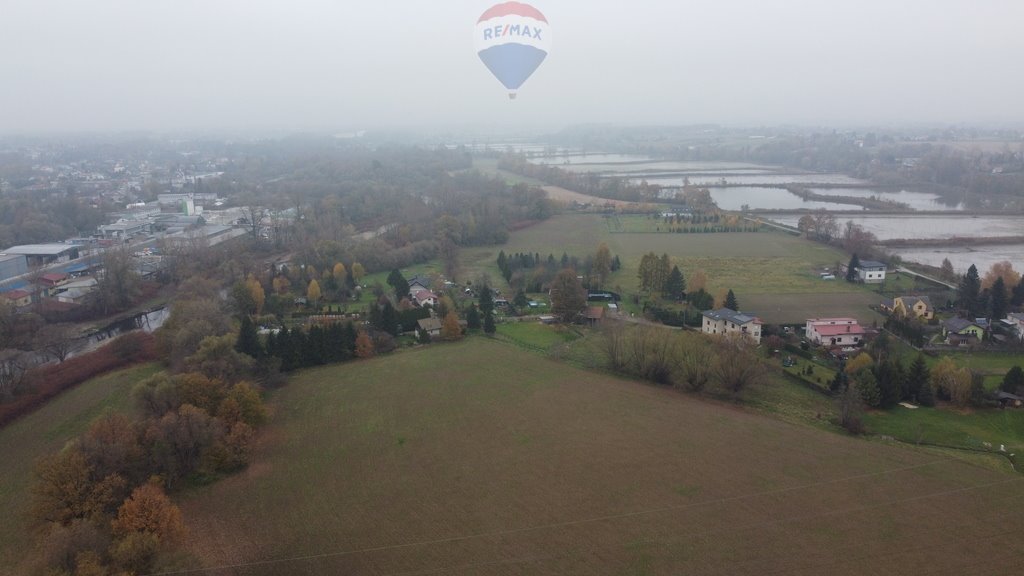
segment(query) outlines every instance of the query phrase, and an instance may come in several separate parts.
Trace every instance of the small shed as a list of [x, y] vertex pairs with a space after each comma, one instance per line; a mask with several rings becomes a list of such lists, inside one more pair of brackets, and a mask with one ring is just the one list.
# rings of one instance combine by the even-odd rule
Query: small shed
[[1002, 391], [997, 392], [997, 399], [1003, 408], [1011, 407], [1012, 408], [1019, 408], [1024, 406], [1024, 397]]

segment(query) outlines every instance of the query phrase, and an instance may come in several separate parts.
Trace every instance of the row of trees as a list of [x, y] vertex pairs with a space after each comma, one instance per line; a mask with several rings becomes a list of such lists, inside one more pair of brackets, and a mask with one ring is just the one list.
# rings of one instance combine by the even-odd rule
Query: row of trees
[[606, 322], [603, 331], [603, 346], [608, 365], [614, 371], [642, 378], [659, 384], [672, 386], [696, 393], [705, 391], [712, 385], [734, 398], [748, 387], [764, 382], [766, 371], [756, 351], [756, 346], [752, 340], [741, 334], [730, 334], [712, 339], [692, 332], [681, 332], [653, 326], [628, 326], [618, 322]]
[[544, 258], [538, 253], [517, 253], [506, 255], [503, 250], [499, 252], [496, 262], [502, 275], [513, 289], [537, 293], [545, 290], [560, 270], [570, 268], [583, 276], [586, 284], [595, 290], [604, 287], [610, 274], [621, 268], [621, 261], [617, 254], [613, 256], [605, 243], [600, 244], [595, 254], [581, 258], [563, 253], [560, 259], [551, 254]]
[[957, 304], [963, 314], [969, 318], [986, 316], [995, 321], [1004, 318], [1010, 309], [1024, 306], [1024, 280], [1019, 273], [1015, 271], [1009, 261], [995, 262], [982, 280], [976, 266], [972, 264], [959, 281]]

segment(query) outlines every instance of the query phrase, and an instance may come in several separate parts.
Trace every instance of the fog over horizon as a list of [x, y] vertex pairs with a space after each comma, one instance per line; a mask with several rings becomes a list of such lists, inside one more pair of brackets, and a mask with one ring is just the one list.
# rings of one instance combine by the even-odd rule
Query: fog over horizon
[[554, 35], [550, 54], [513, 102], [476, 55], [472, 31], [478, 18], [495, 0], [447, 0], [443, 2], [295, 0], [291, 2], [170, 0], [3, 0], [0, 4], [0, 134], [73, 131], [304, 130], [458, 126], [555, 130], [576, 123], [773, 125], [1016, 124], [1023, 122], [1024, 77], [1016, 64], [1024, 50], [1024, 4], [1018, 0], [920, 0], [835, 3], [818, 0], [692, 2], [528, 0], [547, 17]]

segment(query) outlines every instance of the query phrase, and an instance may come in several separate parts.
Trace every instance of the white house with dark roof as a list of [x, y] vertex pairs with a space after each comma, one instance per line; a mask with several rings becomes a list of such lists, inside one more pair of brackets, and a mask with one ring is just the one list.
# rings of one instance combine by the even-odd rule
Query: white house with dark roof
[[870, 260], [860, 261], [860, 265], [856, 269], [858, 280], [864, 283], [883, 283], [885, 280], [887, 267], [885, 263]]
[[755, 316], [749, 315], [726, 308], [715, 310], [703, 311], [702, 331], [706, 334], [721, 335], [732, 333], [741, 333], [751, 338], [755, 343], [760, 344], [762, 321]]

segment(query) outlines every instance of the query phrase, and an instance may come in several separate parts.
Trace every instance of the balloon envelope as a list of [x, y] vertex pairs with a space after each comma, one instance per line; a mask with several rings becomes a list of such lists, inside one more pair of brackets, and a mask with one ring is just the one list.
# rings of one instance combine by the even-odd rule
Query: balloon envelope
[[542, 13], [530, 5], [513, 1], [494, 5], [480, 17], [476, 26], [476, 45], [479, 57], [497, 79], [514, 94], [542, 63], [547, 56], [551, 40], [550, 26]]

